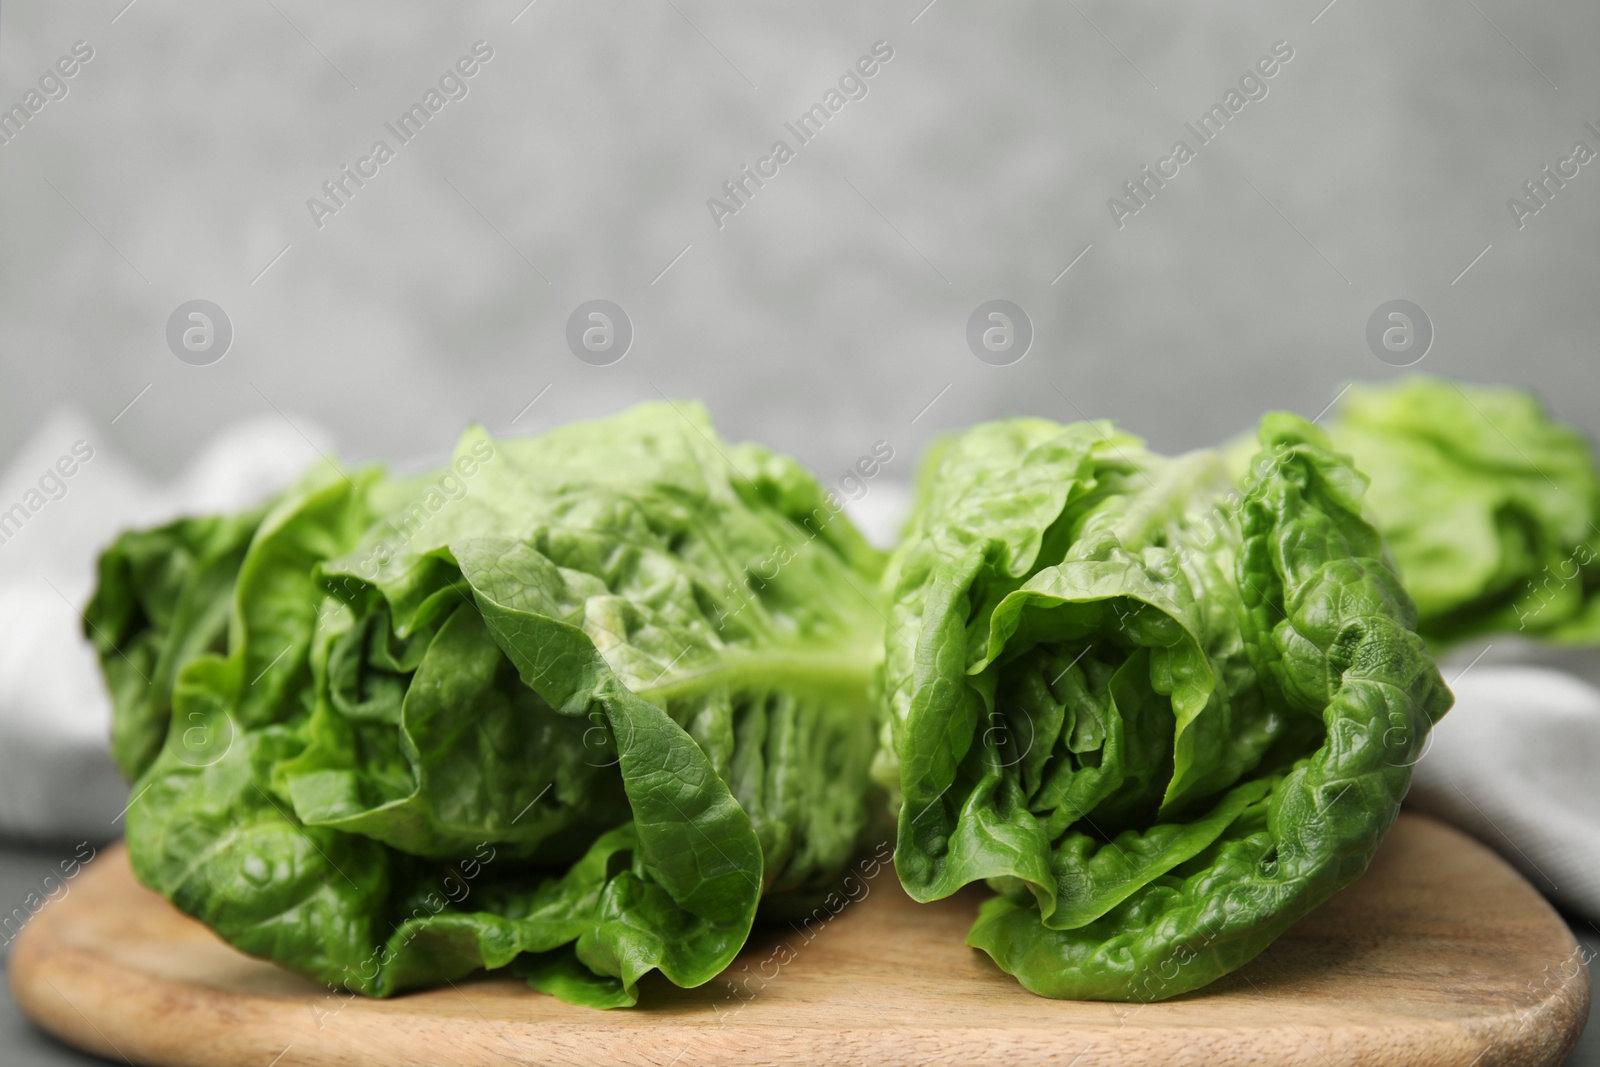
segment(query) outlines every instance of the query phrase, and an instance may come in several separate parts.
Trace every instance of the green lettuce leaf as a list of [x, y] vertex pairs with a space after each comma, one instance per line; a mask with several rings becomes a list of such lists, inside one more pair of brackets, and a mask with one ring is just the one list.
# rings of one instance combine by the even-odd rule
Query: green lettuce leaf
[[136, 875], [242, 950], [316, 977], [336, 989], [381, 996], [510, 965], [537, 989], [597, 1008], [634, 1004], [639, 979], [653, 969], [685, 988], [709, 981], [741, 948], [764, 898], [779, 905], [828, 888], [855, 849], [875, 805], [869, 771], [878, 727], [870, 688], [882, 653], [876, 585], [883, 563], [814, 480], [791, 460], [754, 445], [725, 445], [699, 406], [656, 403], [533, 438], [497, 441], [472, 427], [444, 469], [406, 478], [316, 469], [265, 508], [243, 516], [193, 519], [121, 536], [101, 558], [101, 584], [86, 616], [113, 695], [117, 759], [135, 783], [126, 836]]
[[1600, 476], [1593, 447], [1577, 429], [1554, 420], [1535, 396], [1514, 387], [1470, 385], [1437, 378], [1411, 377], [1388, 385], [1356, 385], [1343, 395], [1328, 426], [1333, 441], [1372, 481], [1366, 504], [1419, 611], [1419, 629], [1434, 642], [1449, 643], [1484, 634], [1512, 632], [1555, 641], [1592, 643], [1600, 639]]
[[1237, 487], [1220, 452], [1162, 458], [1108, 424], [1016, 419], [980, 425], [940, 444], [923, 474], [907, 536], [884, 572], [890, 604], [883, 687], [887, 736], [875, 771], [900, 789], [897, 872], [913, 899], [935, 900], [979, 880], [995, 888], [968, 937], [1033, 992], [1068, 999], [1159, 1000], [1205, 985], [1256, 955], [1292, 922], [1361, 873], [1395, 816], [1426, 733], [1452, 700], [1414, 627], [1417, 615], [1360, 511], [1365, 481], [1314, 426], [1292, 415], [1268, 415], [1249, 476]]

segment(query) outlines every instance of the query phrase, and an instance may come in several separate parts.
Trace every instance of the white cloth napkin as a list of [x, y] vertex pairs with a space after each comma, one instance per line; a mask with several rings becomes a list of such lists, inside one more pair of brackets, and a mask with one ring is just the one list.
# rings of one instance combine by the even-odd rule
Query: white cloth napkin
[[1452, 685], [1457, 703], [1435, 730], [1416, 768], [1408, 803], [1456, 825], [1500, 853], [1552, 901], [1592, 919], [1600, 919], [1600, 689], [1549, 666], [1476, 666], [1462, 673]]
[[[93, 590], [95, 562], [101, 548], [125, 527], [154, 525], [182, 515], [245, 508], [285, 485], [318, 458], [316, 449], [293, 427], [276, 415], [235, 425], [206, 446], [180, 477], [168, 483], [155, 482], [115, 453], [104, 428], [73, 408], [50, 414], [0, 474], [0, 646], [0, 835], [37, 839], [110, 839], [121, 832], [119, 818], [129, 791], [108, 755], [110, 710], [94, 651], [82, 635], [82, 610]], [[300, 423], [312, 440], [325, 449], [326, 434]]]

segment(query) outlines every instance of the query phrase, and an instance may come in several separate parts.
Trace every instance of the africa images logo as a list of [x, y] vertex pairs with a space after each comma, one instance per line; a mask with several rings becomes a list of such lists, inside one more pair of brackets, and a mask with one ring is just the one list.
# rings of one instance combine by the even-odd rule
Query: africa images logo
[[22, 495], [21, 499], [0, 511], [0, 544], [6, 544], [16, 537], [33, 516], [51, 502], [64, 498], [69, 492], [69, 480], [95, 456], [95, 449], [86, 441], [80, 440], [73, 443], [69, 454], [63, 454], [50, 466], [46, 468], [34, 487], [29, 487]]
[[395, 140], [394, 146], [382, 137], [374, 141], [368, 154], [357, 159], [353, 168], [346, 163], [332, 179], [323, 182], [322, 189], [325, 199], [314, 196], [308, 198], [306, 204], [312, 220], [319, 230], [325, 226], [325, 220], [345, 208], [367, 181], [377, 176], [381, 168], [397, 156], [399, 147], [408, 144], [418, 136], [429, 121], [440, 113], [449, 102], [466, 99], [470, 91], [469, 81], [494, 57], [494, 49], [483, 39], [471, 45], [470, 54], [462, 56], [438, 78], [437, 87], [429, 87], [421, 98], [395, 120], [383, 125]]
[[[1526, 199], [1515, 196], [1507, 198], [1507, 207], [1519, 230], [1525, 228], [1527, 219], [1540, 213], [1569, 182], [1579, 176], [1580, 168], [1595, 159], [1599, 153], [1585, 140], [1576, 138], [1568, 155], [1557, 159], [1554, 168], [1546, 163], [1537, 176], [1524, 182], [1522, 189]], [[1593, 120], [1585, 122], [1585, 129], [1600, 142], [1600, 127]]]
[[837, 85], [827, 89], [819, 102], [814, 104], [793, 121], [783, 124], [796, 143], [794, 147], [782, 138], [774, 141], [768, 154], [758, 159], [753, 170], [749, 164], [742, 165], [737, 176], [723, 183], [722, 190], [726, 200], [714, 196], [705, 201], [712, 219], [720, 231], [728, 217], [739, 213], [765, 184], [779, 174], [781, 167], [796, 158], [798, 148], [807, 145], [820, 134], [824, 126], [851, 101], [866, 99], [869, 91], [869, 82], [894, 56], [894, 48], [885, 39], [872, 44], [870, 54], [862, 56], [838, 78]]
[[1271, 46], [1270, 54], [1262, 56], [1239, 77], [1236, 88], [1230, 87], [1219, 102], [1215, 104], [1195, 122], [1184, 123], [1185, 128], [1196, 142], [1193, 146], [1185, 138], [1175, 141], [1169, 154], [1157, 160], [1153, 169], [1147, 164], [1141, 167], [1139, 175], [1123, 183], [1122, 190], [1127, 199], [1109, 198], [1106, 203], [1111, 219], [1120, 231], [1126, 219], [1139, 213], [1169, 181], [1178, 177], [1182, 167], [1197, 157], [1200, 149], [1219, 136], [1229, 122], [1241, 113], [1249, 102], [1264, 100], [1270, 91], [1267, 82], [1295, 57], [1294, 49], [1286, 40], [1279, 40]]
[[24, 128], [50, 103], [65, 99], [70, 91], [69, 83], [95, 56], [94, 48], [86, 41], [80, 40], [72, 45], [69, 54], [62, 55], [37, 80], [37, 88], [30, 88], [19, 102], [0, 112], [0, 147], [7, 145], [21, 134]]

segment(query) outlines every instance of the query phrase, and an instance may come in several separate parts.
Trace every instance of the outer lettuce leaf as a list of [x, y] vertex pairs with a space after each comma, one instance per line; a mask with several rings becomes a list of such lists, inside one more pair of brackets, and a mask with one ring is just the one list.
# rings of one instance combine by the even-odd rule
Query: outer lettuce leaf
[[105, 678], [119, 712], [113, 721], [112, 752], [124, 774], [135, 778], [154, 759], [166, 735], [172, 712], [172, 695], [178, 669], [196, 656], [221, 649], [229, 621], [230, 593], [247, 546], [263, 515], [258, 511], [234, 517], [183, 519], [163, 529], [125, 534], [116, 553], [107, 553], [100, 561], [95, 623], [87, 632], [102, 658]]
[[136, 874], [241, 949], [354, 991], [379, 996], [512, 964], [538, 989], [600, 1008], [634, 1003], [639, 977], [654, 969], [682, 987], [709, 981], [743, 945], [763, 894], [776, 901], [826, 885], [848, 859], [870, 814], [868, 767], [877, 726], [868, 689], [877, 667], [881, 615], [872, 598], [882, 562], [800, 467], [757, 446], [725, 446], [699, 407], [653, 404], [535, 438], [495, 442], [476, 427], [465, 434], [447, 470], [405, 479], [314, 472], [264, 511], [237, 519], [191, 520], [119, 538], [102, 560], [103, 583], [88, 613], [116, 703], [119, 760], [136, 780], [126, 831]]
[[880, 759], [879, 773], [897, 772], [902, 799], [896, 867], [911, 896], [931, 901], [981, 879], [997, 889], [968, 937], [1031, 990], [1054, 997], [1157, 1000], [1202, 986], [1253, 957], [1289, 924], [1361, 873], [1396, 814], [1424, 735], [1451, 700], [1416, 632], [1414, 607], [1381, 557], [1380, 538], [1359, 516], [1364, 481], [1313, 426], [1294, 416], [1270, 416], [1262, 422], [1259, 456], [1241, 493], [1217, 453], [1163, 459], [1102, 423], [1059, 426], [1031, 418], [981, 425], [943, 444], [917, 492], [918, 508], [885, 574], [891, 602], [883, 685], [893, 754]]

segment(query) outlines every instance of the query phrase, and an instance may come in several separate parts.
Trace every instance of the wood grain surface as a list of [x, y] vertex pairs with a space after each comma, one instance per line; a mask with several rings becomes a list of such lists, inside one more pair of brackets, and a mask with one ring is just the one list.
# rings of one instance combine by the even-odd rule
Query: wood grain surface
[[1525, 1065], [1560, 1063], [1582, 1028], [1591, 998], [1588, 974], [1566, 925], [1519, 875], [1481, 845], [1425, 816], [1405, 814], [1364, 878], [1297, 925], [1255, 961], [1203, 991], [1149, 1005], [1051, 1001], [1030, 995], [962, 939], [983, 893], [974, 889], [939, 904], [917, 906], [904, 896], [887, 866], [858, 901], [807, 927], [760, 928], [730, 971], [697, 990], [679, 990], [656, 978], [642, 983], [640, 1008], [607, 1012], [571, 1007], [513, 980], [480, 978], [386, 1001], [334, 997], [310, 981], [240, 954], [134, 881], [121, 846], [107, 850], [25, 929], [11, 956], [10, 980], [16, 1000], [35, 1022], [72, 1044], [117, 1060], [168, 1067], [331, 1067], [335, 1065], [639, 1064], [950, 1065], [1292, 1064]]

